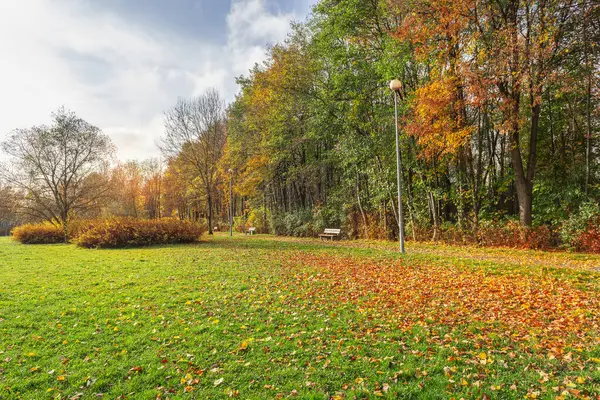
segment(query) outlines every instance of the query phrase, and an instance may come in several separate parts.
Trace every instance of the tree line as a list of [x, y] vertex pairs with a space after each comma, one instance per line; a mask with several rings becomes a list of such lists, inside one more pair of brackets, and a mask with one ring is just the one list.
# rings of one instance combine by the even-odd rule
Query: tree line
[[[265, 232], [308, 236], [327, 227], [341, 227], [349, 237], [397, 238], [396, 169], [393, 96], [386, 84], [393, 78], [403, 82], [399, 102], [406, 231], [414, 239], [440, 239], [450, 230], [475, 239], [480, 230], [514, 221], [525, 227], [545, 226], [555, 231], [574, 218], [598, 214], [599, 186], [598, 154], [600, 5], [594, 0], [434, 0], [320, 0], [304, 23], [294, 23], [288, 39], [271, 47], [266, 61], [238, 79], [240, 90], [233, 102], [227, 106], [216, 89], [195, 98], [181, 99], [165, 114], [165, 133], [160, 145], [164, 161], [130, 162], [111, 167], [105, 156], [111, 152], [110, 140], [97, 129], [62, 109], [54, 117], [54, 126], [15, 131], [3, 145], [4, 152], [26, 163], [4, 168], [0, 219], [8, 223], [8, 208], [30, 216], [65, 223], [71, 215], [127, 215], [146, 218], [173, 216], [196, 221], [205, 220], [210, 230], [227, 224], [231, 179], [237, 228], [252, 225]], [[65, 145], [60, 133], [84, 132], [89, 152], [80, 145]], [[36, 176], [32, 171], [50, 170], [50, 176]]]
[[344, 226], [352, 236], [392, 238], [397, 234], [393, 98], [385, 83], [394, 78], [402, 81], [401, 114], [403, 176], [409, 236], [435, 239], [449, 226], [473, 236], [484, 222], [487, 226], [517, 219], [522, 226], [559, 227], [583, 206], [598, 205], [598, 154], [600, 6], [596, 1], [472, 0], [457, 2], [449, 0], [321, 0], [306, 23], [294, 25], [294, 31], [286, 41], [271, 48], [269, 61], [239, 80], [241, 91], [229, 110], [227, 164], [239, 173], [237, 191], [250, 199], [256, 208], [266, 201], [282, 231], [297, 233], [326, 226]]

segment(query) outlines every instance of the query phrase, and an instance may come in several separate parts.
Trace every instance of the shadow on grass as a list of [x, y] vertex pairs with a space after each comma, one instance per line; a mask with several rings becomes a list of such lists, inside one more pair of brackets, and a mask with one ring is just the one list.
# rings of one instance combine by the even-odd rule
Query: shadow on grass
[[348, 251], [365, 250], [346, 246], [338, 246], [324, 243], [305, 241], [294, 241], [284, 240], [271, 236], [266, 236], [258, 238], [252, 237], [235, 236], [232, 238], [222, 235], [211, 237], [204, 237], [201, 241], [193, 243], [161, 244], [145, 246], [129, 246], [117, 248], [105, 248], [89, 249], [81, 247], [76, 247], [80, 250], [112, 251], [116, 250], [123, 251], [128, 251], [148, 249], [197, 249], [201, 250], [208, 249], [230, 250], [234, 251], [239, 250], [249, 250], [247, 249], [270, 251], [309, 251], [313, 252], [330, 251]]
[[311, 251], [329, 251], [338, 249], [341, 250], [356, 249], [351, 247], [343, 247], [325, 243], [313, 242], [306, 240], [295, 240], [291, 238], [282, 239], [274, 236], [267, 236], [249, 237], [237, 236], [231, 237], [219, 235], [203, 241], [195, 245], [201, 245], [214, 248], [229, 249], [255, 249], [262, 250]]

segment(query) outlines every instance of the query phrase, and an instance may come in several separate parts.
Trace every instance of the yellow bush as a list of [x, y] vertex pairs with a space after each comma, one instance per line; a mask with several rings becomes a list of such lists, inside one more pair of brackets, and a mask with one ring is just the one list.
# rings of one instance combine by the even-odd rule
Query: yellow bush
[[75, 240], [78, 246], [89, 248], [113, 248], [137, 246], [146, 246], [160, 244], [191, 243], [198, 241], [206, 229], [205, 227], [188, 221], [182, 221], [175, 219], [147, 220], [140, 220], [129, 218], [114, 218], [105, 220], [91, 221], [85, 225], [85, 229], [80, 230], [79, 236]]
[[49, 223], [42, 223], [38, 224], [29, 224], [18, 226], [11, 231], [14, 239], [24, 244], [48, 244], [61, 243], [65, 241], [63, 229], [62, 227], [53, 225]]

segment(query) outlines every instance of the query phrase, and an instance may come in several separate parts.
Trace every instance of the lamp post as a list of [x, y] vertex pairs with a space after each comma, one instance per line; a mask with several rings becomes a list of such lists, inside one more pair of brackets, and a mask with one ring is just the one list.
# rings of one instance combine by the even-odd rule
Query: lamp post
[[230, 198], [229, 207], [230, 237], [232, 237], [233, 233], [233, 213], [232, 192], [233, 174], [233, 170], [229, 169], [228, 171], [230, 175]]
[[404, 221], [403, 217], [402, 194], [401, 178], [402, 174], [402, 168], [400, 150], [398, 116], [398, 94], [402, 89], [402, 82], [394, 78], [389, 84], [389, 88], [394, 92], [395, 116], [395, 127], [397, 170], [398, 201], [398, 208], [399, 242], [401, 253], [405, 253], [404, 238]]

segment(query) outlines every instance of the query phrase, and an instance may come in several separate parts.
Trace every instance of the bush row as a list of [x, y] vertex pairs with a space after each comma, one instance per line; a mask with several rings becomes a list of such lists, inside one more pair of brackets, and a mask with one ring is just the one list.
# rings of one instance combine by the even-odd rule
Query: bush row
[[82, 232], [76, 241], [79, 246], [89, 248], [113, 248], [133, 246], [145, 246], [159, 244], [191, 243], [198, 241], [205, 230], [203, 226], [187, 221], [182, 221], [174, 219], [150, 220], [122, 219], [110, 219], [98, 224], [94, 224], [88, 229]]
[[596, 253], [600, 253], [600, 217], [598, 217], [588, 223], [584, 229], [578, 232], [575, 237], [571, 241], [571, 247], [579, 251]]
[[[129, 218], [112, 218], [104, 220], [87, 220], [74, 222], [70, 225], [68, 235], [71, 241], [81, 247], [92, 248], [112, 248], [136, 246], [146, 246], [160, 244], [191, 243], [199, 240], [206, 230], [204, 226], [187, 221], [181, 221], [176, 219], [144, 220]], [[13, 229], [13, 238], [25, 244], [47, 244], [64, 242], [63, 228], [46, 223], [25, 225]]]
[[[523, 227], [517, 220], [482, 220], [476, 232], [472, 229], [460, 229], [456, 224], [446, 223], [434, 230], [431, 225], [412, 226], [410, 219], [406, 219], [405, 235], [408, 240], [429, 241], [433, 240], [450, 244], [467, 244], [484, 246], [507, 247], [529, 249], [567, 249], [585, 252], [600, 253], [600, 209], [597, 203], [585, 203], [565, 221], [559, 225], [542, 225], [531, 227]], [[327, 228], [341, 228], [343, 236], [347, 238], [389, 239], [396, 240], [398, 232], [389, 230], [389, 224], [395, 224], [395, 220], [388, 216], [387, 225], [377, 213], [366, 213], [367, 226], [365, 226], [362, 216], [357, 212], [337, 213], [327, 209], [315, 209], [267, 215], [269, 232], [279, 235], [307, 237], [313, 237]], [[236, 227], [258, 226], [263, 217], [251, 221], [251, 217], [257, 210], [251, 210], [246, 221], [243, 217], [236, 218]]]
[[50, 244], [65, 242], [64, 232], [62, 227], [53, 225], [49, 223], [42, 223], [40, 224], [28, 224], [15, 227], [12, 231], [13, 238], [24, 244]]

